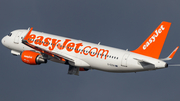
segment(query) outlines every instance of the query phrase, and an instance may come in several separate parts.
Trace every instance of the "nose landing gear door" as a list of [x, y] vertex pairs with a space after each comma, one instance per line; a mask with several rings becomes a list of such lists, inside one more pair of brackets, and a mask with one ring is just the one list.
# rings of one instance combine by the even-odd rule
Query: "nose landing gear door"
[[121, 62], [121, 66], [126, 67], [127, 67], [127, 60], [129, 56], [129, 54], [124, 54], [124, 55]]
[[20, 40], [20, 36], [22, 33], [23, 32], [19, 32], [15, 35], [14, 42], [15, 44], [19, 44]]

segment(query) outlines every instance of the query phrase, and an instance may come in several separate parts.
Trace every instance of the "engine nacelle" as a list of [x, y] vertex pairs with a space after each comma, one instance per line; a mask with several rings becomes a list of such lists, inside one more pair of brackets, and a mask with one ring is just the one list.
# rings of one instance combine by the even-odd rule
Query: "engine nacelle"
[[88, 71], [90, 69], [79, 67], [79, 71]]
[[32, 65], [38, 65], [42, 63], [47, 63], [47, 61], [45, 58], [44, 60], [40, 53], [38, 53], [31, 51], [23, 51], [21, 55], [21, 58], [24, 63]]

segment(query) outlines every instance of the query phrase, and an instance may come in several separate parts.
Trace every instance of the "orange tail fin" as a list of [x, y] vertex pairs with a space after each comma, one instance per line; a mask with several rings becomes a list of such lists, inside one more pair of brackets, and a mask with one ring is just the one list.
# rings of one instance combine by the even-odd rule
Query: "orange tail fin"
[[162, 49], [167, 35], [170, 28], [171, 24], [172, 23], [168, 22], [163, 21], [155, 30], [137, 49], [133, 51], [132, 52], [147, 56], [152, 57], [158, 59], [160, 55]]

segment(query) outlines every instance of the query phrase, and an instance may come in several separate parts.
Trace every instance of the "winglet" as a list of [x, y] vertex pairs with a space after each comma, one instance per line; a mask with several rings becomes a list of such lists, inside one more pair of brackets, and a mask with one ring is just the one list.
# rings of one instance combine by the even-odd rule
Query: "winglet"
[[160, 60], [166, 61], [167, 60], [171, 60], [172, 59], [179, 48], [179, 46], [177, 46], [173, 51], [167, 58], [161, 59]]
[[168, 57], [171, 59], [172, 59], [179, 48], [179, 46], [177, 46], [174, 50]]
[[172, 23], [163, 21], [154, 31], [136, 50], [130, 52], [132, 52], [137, 53], [143, 55], [151, 57], [158, 59], [160, 55], [162, 49], [167, 35], [170, 28], [171, 24]]
[[28, 30], [28, 32], [24, 38], [24, 40], [28, 40], [28, 37], [31, 33], [33, 29], [33, 26], [29, 31], [29, 27]]

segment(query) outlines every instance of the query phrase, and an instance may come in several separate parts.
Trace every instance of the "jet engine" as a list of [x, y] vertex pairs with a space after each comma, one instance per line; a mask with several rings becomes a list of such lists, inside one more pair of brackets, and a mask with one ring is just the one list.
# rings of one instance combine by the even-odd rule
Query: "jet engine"
[[90, 69], [79, 67], [79, 71], [88, 71]]
[[31, 51], [23, 51], [21, 55], [21, 58], [24, 63], [32, 65], [38, 65], [42, 63], [47, 63], [47, 60], [42, 57], [40, 53], [35, 52]]

